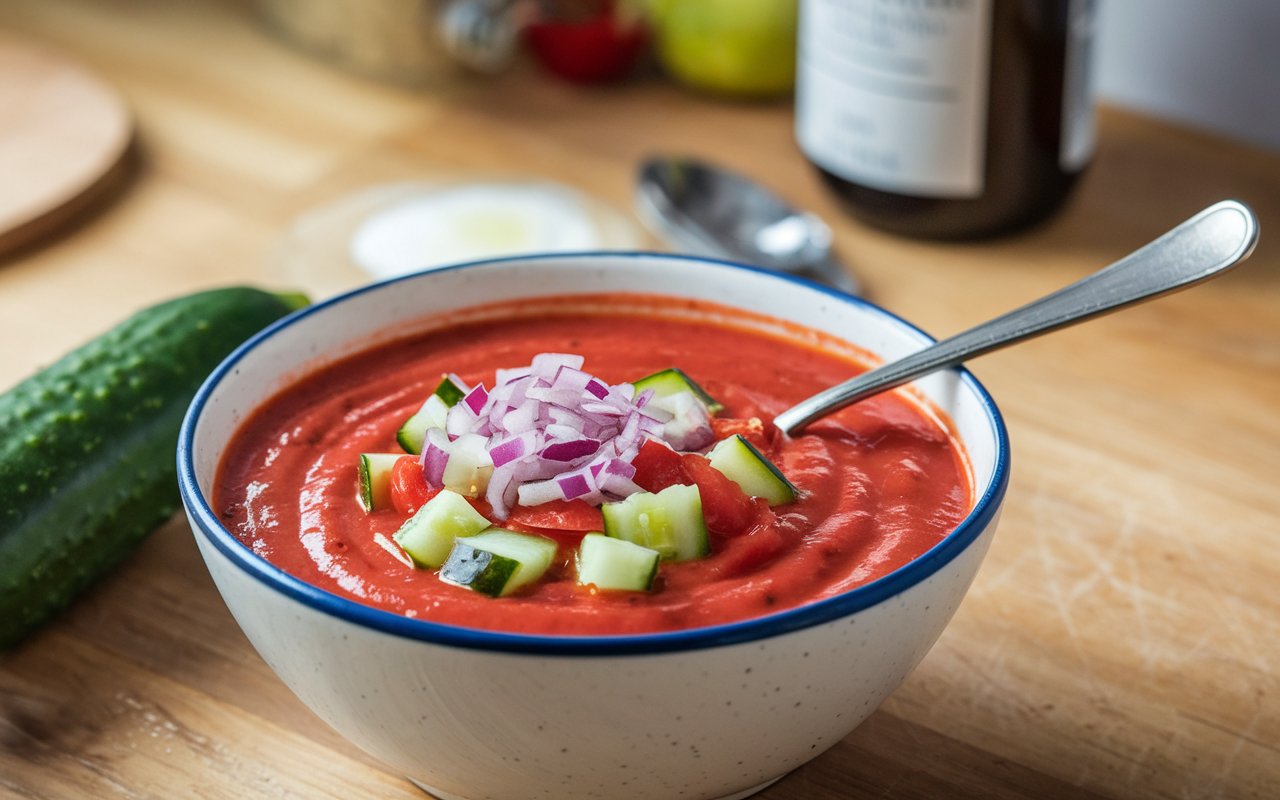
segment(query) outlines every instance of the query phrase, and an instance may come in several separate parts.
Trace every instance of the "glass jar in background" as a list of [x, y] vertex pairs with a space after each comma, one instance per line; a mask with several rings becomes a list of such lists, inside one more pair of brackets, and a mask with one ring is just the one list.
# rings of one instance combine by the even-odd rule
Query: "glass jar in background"
[[795, 130], [800, 148], [855, 216], [875, 226], [912, 237], [957, 239], [995, 235], [1040, 221], [1060, 206], [1093, 154], [1095, 138], [1090, 65], [1096, 0], [800, 0]]
[[519, 31], [531, 12], [532, 0], [255, 0], [258, 15], [270, 30], [297, 46], [343, 68], [368, 77], [405, 85], [438, 85], [453, 80], [463, 73], [495, 73], [506, 67], [516, 53]]
[[[599, 84], [626, 78], [650, 43], [642, 0], [255, 0], [259, 16], [268, 28], [289, 42], [343, 68], [371, 78], [411, 86], [438, 86], [466, 75], [498, 74], [511, 65], [523, 41], [551, 75], [576, 83]], [[794, 8], [786, 40], [794, 53]], [[793, 66], [794, 58], [786, 59], [787, 70]], [[766, 0], [794, 4], [795, 0]]]

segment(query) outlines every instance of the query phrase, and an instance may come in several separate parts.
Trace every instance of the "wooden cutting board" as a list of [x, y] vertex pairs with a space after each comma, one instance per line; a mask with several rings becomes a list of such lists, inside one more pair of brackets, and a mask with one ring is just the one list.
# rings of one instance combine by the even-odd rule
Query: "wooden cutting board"
[[132, 134], [131, 118], [118, 92], [87, 69], [42, 46], [19, 39], [0, 36], [0, 255], [50, 232], [74, 218], [115, 183], [121, 172]]

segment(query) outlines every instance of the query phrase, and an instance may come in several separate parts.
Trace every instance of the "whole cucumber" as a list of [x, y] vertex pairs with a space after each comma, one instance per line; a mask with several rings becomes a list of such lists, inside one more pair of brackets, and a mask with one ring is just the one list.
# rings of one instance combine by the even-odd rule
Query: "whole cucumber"
[[300, 294], [276, 294], [249, 287], [231, 287], [196, 293], [147, 308], [0, 395], [0, 648], [11, 647], [68, 604], [93, 581], [113, 568], [151, 531], [173, 514], [179, 502], [174, 451], [183, 414], [203, 380], [232, 350], [263, 327], [309, 302]]

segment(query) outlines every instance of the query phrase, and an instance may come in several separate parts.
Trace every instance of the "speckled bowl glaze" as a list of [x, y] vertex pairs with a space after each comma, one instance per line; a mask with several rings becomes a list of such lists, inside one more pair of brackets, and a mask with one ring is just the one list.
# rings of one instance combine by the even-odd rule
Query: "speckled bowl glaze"
[[797, 280], [732, 264], [666, 255], [617, 253], [535, 256], [461, 265], [366, 287], [298, 312], [266, 330], [238, 350], [212, 374], [189, 409], [177, 453], [183, 498], [200, 550], [229, 608], [263, 658], [307, 706], [346, 737], [437, 796], [470, 800], [617, 798], [664, 800], [747, 797], [837, 743], [874, 710], [923, 658], [962, 600], [990, 543], [1008, 480], [1007, 434], [993, 401], [972, 376], [960, 370], [937, 374], [914, 385], [950, 417], [970, 457], [977, 501], [967, 519], [928, 553], [888, 576], [835, 598], [736, 624], [668, 633], [617, 637], [562, 637], [519, 635], [464, 629], [396, 616], [329, 594], [288, 575], [255, 554], [220, 524], [208, 501], [218, 459], [240, 422], [289, 378], [395, 331], [407, 331], [425, 315], [502, 300], [543, 295], [622, 291], [661, 292], [714, 301], [828, 331], [889, 360], [930, 341], [921, 331], [873, 305]]

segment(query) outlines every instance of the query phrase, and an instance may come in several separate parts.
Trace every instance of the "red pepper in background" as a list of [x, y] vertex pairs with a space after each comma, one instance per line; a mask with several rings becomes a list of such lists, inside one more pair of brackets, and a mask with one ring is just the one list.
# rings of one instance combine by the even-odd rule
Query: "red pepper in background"
[[553, 13], [528, 25], [524, 30], [525, 42], [541, 64], [553, 74], [570, 82], [584, 84], [599, 84], [618, 80], [630, 72], [648, 45], [649, 32], [642, 18], [637, 14], [620, 15], [615, 0], [603, 0], [589, 3], [552, 3]]

